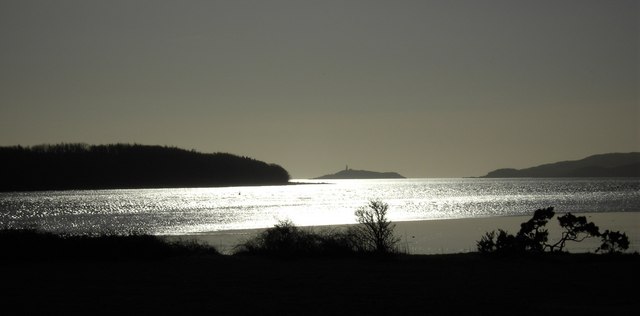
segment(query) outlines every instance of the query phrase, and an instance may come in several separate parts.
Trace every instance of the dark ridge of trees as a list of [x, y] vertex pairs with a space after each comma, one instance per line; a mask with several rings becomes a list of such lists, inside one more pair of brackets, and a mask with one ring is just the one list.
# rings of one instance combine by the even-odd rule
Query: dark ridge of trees
[[482, 178], [503, 178], [526, 177], [536, 178], [543, 177], [640, 177], [640, 153], [636, 152], [630, 153], [615, 153], [596, 155], [579, 160], [573, 161], [567, 161], [552, 163], [524, 169], [517, 169], [505, 168], [492, 171]]
[[103, 145], [69, 144], [53, 145], [0, 147], [0, 191], [66, 190], [73, 189], [157, 188], [178, 187], [200, 187], [246, 185], [283, 184], [289, 181], [289, 173], [279, 165], [267, 163], [250, 158], [224, 153], [207, 154], [171, 147], [123, 144]]

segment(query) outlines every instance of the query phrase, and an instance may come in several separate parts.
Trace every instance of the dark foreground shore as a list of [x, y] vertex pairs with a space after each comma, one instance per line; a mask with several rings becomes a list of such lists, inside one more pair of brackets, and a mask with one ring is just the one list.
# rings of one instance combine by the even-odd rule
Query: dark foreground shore
[[21, 261], [3, 260], [0, 264], [3, 291], [2, 300], [3, 315], [18, 314], [151, 315], [155, 314], [202, 315], [491, 315], [635, 315], [640, 309], [640, 296], [637, 289], [640, 279], [640, 255], [611, 256], [584, 254], [518, 258], [487, 257], [472, 253], [447, 255], [414, 255], [383, 259], [369, 258], [344, 258], [283, 260], [266, 258], [206, 255], [151, 259], [119, 260], [78, 259], [32, 260]]

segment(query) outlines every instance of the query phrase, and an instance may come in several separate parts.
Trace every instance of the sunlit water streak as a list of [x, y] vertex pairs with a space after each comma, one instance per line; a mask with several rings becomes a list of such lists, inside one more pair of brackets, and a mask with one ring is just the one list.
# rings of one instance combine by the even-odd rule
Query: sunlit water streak
[[[389, 218], [395, 221], [483, 217], [530, 214], [537, 208], [553, 206], [560, 212], [619, 212], [640, 211], [640, 178], [627, 179], [414, 179], [392, 180], [325, 180], [326, 184], [307, 184], [280, 186], [173, 189], [152, 189], [0, 193], [0, 227], [36, 226], [49, 231], [76, 233], [103, 233], [146, 232], [156, 234], [183, 234], [224, 230], [268, 227], [280, 220], [289, 219], [298, 225], [321, 225], [355, 223], [354, 211], [372, 199], [381, 199], [390, 205]], [[299, 180], [308, 183], [321, 181]]]

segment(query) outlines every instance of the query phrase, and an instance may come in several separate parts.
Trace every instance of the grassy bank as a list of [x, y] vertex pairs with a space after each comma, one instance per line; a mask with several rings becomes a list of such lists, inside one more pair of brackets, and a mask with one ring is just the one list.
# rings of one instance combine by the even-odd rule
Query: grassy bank
[[[215, 255], [211, 249], [166, 243], [152, 236], [90, 238], [86, 237], [63, 237], [46, 234], [38, 235], [46, 240], [33, 240], [21, 244], [35, 246], [26, 253], [39, 254], [20, 258], [7, 256], [7, 235], [1, 234], [2, 258], [0, 268], [3, 273], [3, 306], [20, 314], [80, 313], [85, 314], [178, 314], [251, 315], [387, 315], [391, 314], [438, 315], [460, 314], [471, 315], [600, 315], [604, 314], [629, 315], [640, 310], [640, 301], [634, 288], [640, 280], [639, 255], [551, 254], [513, 257], [485, 256], [475, 253], [447, 255], [398, 255], [391, 257], [334, 257], [276, 258], [252, 255], [236, 256]], [[144, 247], [160, 249], [149, 253]], [[47, 247], [36, 246], [44, 241]]]
[[127, 235], [69, 236], [61, 235], [30, 229], [11, 229], [7, 230], [0, 230], [0, 257], [3, 262], [42, 261], [65, 260], [122, 260], [157, 259], [173, 257], [219, 255], [215, 248], [192, 241], [183, 241], [169, 242], [157, 236], [138, 234]]
[[637, 267], [640, 261], [637, 255], [610, 257], [591, 255], [573, 255], [542, 258], [499, 259], [471, 254], [455, 255], [401, 256], [391, 260], [356, 259], [350, 258], [279, 260], [260, 257], [208, 256], [173, 257], [159, 260], [24, 262], [20, 264], [3, 263], [4, 307], [32, 314], [59, 312], [93, 314], [192, 314], [237, 315], [388, 315], [392, 314], [437, 315], [459, 314], [474, 315], [629, 315], [640, 310], [640, 302], [634, 289], [640, 280]]

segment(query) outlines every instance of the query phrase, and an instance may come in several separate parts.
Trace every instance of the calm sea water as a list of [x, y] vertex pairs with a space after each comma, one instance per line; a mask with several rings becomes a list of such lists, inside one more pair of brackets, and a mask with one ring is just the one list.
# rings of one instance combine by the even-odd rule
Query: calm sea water
[[[73, 233], [122, 233], [135, 231], [156, 234], [182, 234], [224, 230], [268, 227], [280, 220], [288, 219], [299, 225], [320, 225], [354, 223], [354, 211], [372, 199], [380, 199], [390, 205], [389, 218], [394, 221], [485, 217], [511, 215], [527, 215], [537, 208], [552, 206], [559, 212], [640, 212], [640, 178], [625, 179], [413, 179], [391, 180], [323, 180], [324, 184], [305, 184], [280, 186], [208, 188], [71, 191], [0, 193], [0, 227], [15, 227], [36, 226], [49, 231]], [[313, 180], [297, 180], [308, 183]]]

